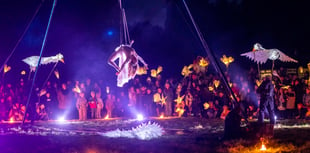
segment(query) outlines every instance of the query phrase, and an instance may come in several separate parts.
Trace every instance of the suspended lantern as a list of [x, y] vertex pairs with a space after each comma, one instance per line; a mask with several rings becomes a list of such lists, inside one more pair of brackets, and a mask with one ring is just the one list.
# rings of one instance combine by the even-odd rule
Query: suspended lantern
[[226, 57], [225, 53], [221, 59], [220, 59], [226, 66], [227, 69], [228, 67], [234, 60], [234, 58], [230, 56], [231, 57]]

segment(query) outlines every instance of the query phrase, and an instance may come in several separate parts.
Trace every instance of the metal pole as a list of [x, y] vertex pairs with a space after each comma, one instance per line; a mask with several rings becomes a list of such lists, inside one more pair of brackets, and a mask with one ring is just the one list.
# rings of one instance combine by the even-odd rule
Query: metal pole
[[53, 14], [56, 4], [57, 0], [54, 0], [53, 3], [53, 4], [50, 15], [47, 26], [44, 37], [43, 42], [42, 44], [39, 58], [36, 68], [33, 79], [29, 93], [27, 100], [25, 112], [25, 116], [24, 114], [22, 125], [24, 124], [26, 117], [27, 111], [29, 106], [30, 100], [32, 93], [33, 89], [37, 74], [39, 66], [41, 62], [41, 59], [45, 45], [47, 36], [51, 21]]

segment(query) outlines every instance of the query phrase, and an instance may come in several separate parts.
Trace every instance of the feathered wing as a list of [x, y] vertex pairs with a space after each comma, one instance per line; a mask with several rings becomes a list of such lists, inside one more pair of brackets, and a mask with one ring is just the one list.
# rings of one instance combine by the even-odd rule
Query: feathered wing
[[279, 54], [280, 54], [279, 59], [280, 60], [283, 62], [293, 62], [298, 63], [298, 61], [288, 56], [282, 52], [278, 50]]
[[29, 57], [28, 57], [22, 60], [24, 62], [30, 66], [32, 67], [36, 67], [38, 63], [39, 56], [31, 56]]
[[245, 53], [241, 54], [241, 56], [245, 56], [250, 59], [259, 64], [261, 64], [266, 63], [270, 55], [270, 52], [267, 50], [259, 50], [257, 51], [252, 51]]
[[59, 61], [57, 57], [56, 56], [52, 56], [50, 57], [42, 57], [41, 59], [41, 63], [39, 64], [46, 64], [53, 63], [57, 63]]

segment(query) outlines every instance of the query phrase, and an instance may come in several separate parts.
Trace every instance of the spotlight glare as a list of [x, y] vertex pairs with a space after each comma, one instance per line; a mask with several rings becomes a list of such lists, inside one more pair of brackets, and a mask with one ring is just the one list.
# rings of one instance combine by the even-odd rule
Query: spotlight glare
[[142, 114], [138, 114], [137, 116], [137, 120], [142, 121], [144, 118]]
[[60, 117], [56, 120], [61, 123], [65, 122], [65, 117]]

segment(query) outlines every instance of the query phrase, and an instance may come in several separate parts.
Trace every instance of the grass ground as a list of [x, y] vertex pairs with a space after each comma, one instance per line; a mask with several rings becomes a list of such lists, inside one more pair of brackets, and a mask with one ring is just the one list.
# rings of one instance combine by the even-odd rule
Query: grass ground
[[[224, 132], [224, 121], [220, 120], [212, 120], [197, 118], [171, 118], [167, 119], [151, 119], [143, 121], [120, 119], [101, 120], [83, 121], [85, 122], [74, 121], [59, 123], [54, 121], [44, 122], [36, 122], [32, 125], [27, 123], [22, 127], [18, 124], [0, 123], [0, 153], [13, 152], [21, 152], [25, 153], [38, 152], [42, 153], [47, 152], [84, 153], [109, 152], [113, 153], [136, 152], [158, 153], [187, 152], [212, 152], [210, 153], [219, 152], [250, 152], [260, 152], [261, 142], [259, 138], [248, 138], [226, 141], [220, 140]], [[267, 148], [266, 152], [310, 152], [310, 122], [302, 120], [282, 120], [276, 125], [274, 138], [269, 140], [265, 140], [265, 144]], [[127, 130], [137, 126], [143, 122], [149, 122], [147, 121], [155, 122], [165, 129], [164, 135], [159, 138], [148, 140], [143, 140], [128, 138], [110, 138], [102, 136], [98, 133], [118, 129], [116, 128]]]

